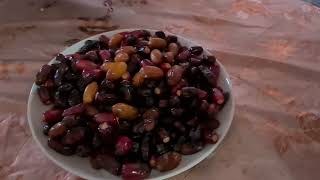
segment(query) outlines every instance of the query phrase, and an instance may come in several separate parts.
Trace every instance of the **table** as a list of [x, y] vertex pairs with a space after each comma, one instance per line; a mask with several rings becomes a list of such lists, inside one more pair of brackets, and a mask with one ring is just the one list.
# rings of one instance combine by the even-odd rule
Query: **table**
[[190, 170], [171, 179], [174, 180], [219, 179], [256, 180], [296, 180], [300, 179], [311, 180], [319, 179], [320, 145], [320, 29], [320, 9], [306, 2], [297, 0], [130, 0], [118, 0], [113, 2], [113, 12], [108, 16], [109, 11], [103, 4], [104, 0], [38, 0], [0, 0], [0, 149], [0, 177], [4, 179], [31, 180], [42, 179], [79, 179], [56, 166], [45, 157], [32, 139], [26, 118], [26, 107], [28, 95], [37, 70], [57, 53], [73, 43], [93, 34], [114, 29], [135, 27], [161, 29], [188, 37], [208, 48], [224, 64], [231, 76], [236, 100], [236, 111], [231, 129], [222, 145], [218, 148], [217, 153]]

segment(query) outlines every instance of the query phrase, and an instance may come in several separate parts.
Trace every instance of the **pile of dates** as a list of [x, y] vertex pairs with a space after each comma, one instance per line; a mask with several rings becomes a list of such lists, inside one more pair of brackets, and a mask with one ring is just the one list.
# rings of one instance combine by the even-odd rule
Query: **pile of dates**
[[101, 35], [98, 40], [87, 40], [83, 46], [74, 54], [66, 55], [58, 54], [53, 64], [43, 66], [37, 74], [35, 83], [38, 87], [38, 94], [42, 102], [46, 105], [52, 105], [51, 109], [43, 113], [43, 133], [48, 136], [48, 146], [57, 152], [67, 156], [76, 155], [83, 157], [89, 157], [93, 168], [105, 170], [124, 179], [145, 179], [150, 173], [152, 168], [162, 172], [172, 170], [178, 166], [183, 155], [190, 155], [201, 151], [206, 144], [215, 144], [220, 137], [216, 132], [220, 122], [215, 118], [226, 102], [229, 94], [221, 89], [217, 84], [219, 76], [219, 67], [214, 56], [204, 55], [202, 46], [186, 47], [180, 44], [176, 36], [168, 35], [161, 31], [152, 34], [144, 29], [130, 32], [122, 32], [109, 37]]

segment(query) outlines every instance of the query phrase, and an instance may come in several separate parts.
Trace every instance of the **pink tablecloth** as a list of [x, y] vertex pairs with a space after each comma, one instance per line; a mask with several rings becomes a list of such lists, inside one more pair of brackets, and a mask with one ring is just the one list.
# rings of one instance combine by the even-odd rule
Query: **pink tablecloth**
[[231, 75], [237, 103], [235, 117], [230, 132], [222, 145], [214, 156], [204, 161], [191, 170], [173, 178], [177, 180], [213, 179], [290, 180], [319, 180], [320, 144], [320, 35], [320, 9], [298, 0], [129, 0], [114, 0], [114, 11], [110, 17], [100, 21], [95, 18], [104, 16], [107, 12], [102, 0], [54, 0], [48, 1], [24, 0], [0, 0], [0, 146], [0, 179], [47, 179], [78, 179], [53, 164], [43, 155], [32, 139], [26, 120], [26, 107], [28, 94], [36, 72], [42, 64], [46, 63], [57, 53], [69, 45], [94, 33], [121, 28], [136, 27], [160, 29], [186, 36], [210, 49], [226, 67]]

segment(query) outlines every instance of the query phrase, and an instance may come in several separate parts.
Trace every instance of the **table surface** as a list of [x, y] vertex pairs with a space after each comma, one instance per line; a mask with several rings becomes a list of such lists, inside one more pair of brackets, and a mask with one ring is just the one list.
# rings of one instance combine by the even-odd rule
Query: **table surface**
[[103, 0], [54, 0], [48, 1], [24, 0], [0, 0], [0, 175], [1, 179], [48, 179], [79, 179], [50, 162], [40, 150], [32, 139], [26, 118], [26, 107], [28, 95], [36, 72], [42, 64], [46, 63], [57, 53], [71, 44], [96, 33], [121, 28], [135, 27], [161, 29], [188, 37], [206, 47], [215, 54], [224, 65], [231, 76], [236, 100], [236, 111], [232, 126], [224, 142], [218, 149], [216, 154], [185, 173], [172, 178], [176, 180], [214, 179], [261, 180], [314, 180], [319, 179], [320, 145], [320, 99], [318, 95], [320, 91], [320, 9], [306, 2], [297, 0], [130, 0], [118, 0], [113, 2], [113, 11], [110, 17], [104, 16], [109, 12], [103, 5]]

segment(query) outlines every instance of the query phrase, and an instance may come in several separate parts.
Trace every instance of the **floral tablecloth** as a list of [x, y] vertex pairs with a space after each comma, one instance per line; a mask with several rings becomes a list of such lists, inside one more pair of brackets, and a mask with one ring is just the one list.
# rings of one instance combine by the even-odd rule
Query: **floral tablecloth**
[[135, 27], [161, 29], [188, 37], [210, 49], [226, 67], [232, 78], [236, 100], [236, 112], [230, 132], [216, 154], [190, 170], [171, 179], [180, 180], [213, 179], [262, 180], [318, 180], [320, 176], [319, 166], [320, 158], [320, 31], [320, 9], [306, 2], [297, 0], [124, 0], [113, 0], [113, 13], [108, 8], [108, 1], [94, 0], [0, 0], [0, 175], [1, 179], [28, 180], [47, 179], [79, 179], [55, 165], [46, 158], [32, 139], [26, 118], [26, 107], [28, 95], [36, 72], [42, 64], [46, 63], [57, 53], [73, 43], [93, 34], [114, 29]]

